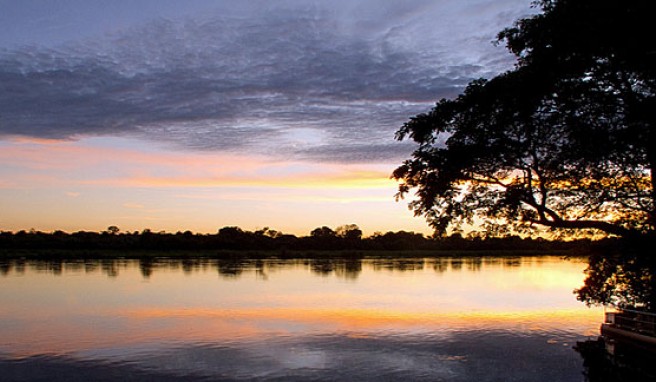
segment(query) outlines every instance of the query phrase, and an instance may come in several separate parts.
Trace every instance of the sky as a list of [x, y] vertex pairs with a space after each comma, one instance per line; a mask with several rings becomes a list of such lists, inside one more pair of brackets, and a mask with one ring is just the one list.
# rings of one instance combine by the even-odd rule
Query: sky
[[515, 60], [501, 44], [494, 44], [496, 34], [519, 18], [535, 13], [530, 0], [252, 0], [167, 0], [0, 0], [0, 230], [101, 231], [114, 224], [126, 232], [136, 230], [214, 232], [227, 225], [254, 231], [265, 227], [304, 236], [317, 227], [356, 224], [367, 234], [400, 230], [431, 233], [424, 220], [407, 209], [407, 200], [395, 202], [397, 184], [389, 176], [413, 151], [413, 143], [396, 141], [393, 134], [412, 116], [430, 110], [437, 100], [457, 96], [473, 78], [490, 78], [513, 67]]

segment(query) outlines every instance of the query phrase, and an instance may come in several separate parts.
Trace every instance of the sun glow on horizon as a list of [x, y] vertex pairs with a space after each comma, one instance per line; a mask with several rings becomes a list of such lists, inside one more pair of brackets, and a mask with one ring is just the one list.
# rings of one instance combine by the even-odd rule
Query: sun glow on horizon
[[144, 146], [141, 141], [128, 138], [81, 138], [77, 140], [53, 140], [14, 138], [0, 142], [0, 161], [5, 164], [0, 171], [0, 193], [3, 197], [3, 215], [0, 219], [0, 229], [16, 231], [34, 228], [42, 231], [67, 230], [102, 230], [111, 224], [130, 231], [147, 228], [167, 231], [190, 230], [202, 233], [216, 232], [219, 227], [237, 225], [249, 230], [267, 226], [298, 235], [305, 235], [315, 227], [356, 223], [367, 233], [406, 230], [427, 233], [431, 232], [422, 219], [414, 218], [404, 203], [395, 202], [396, 183], [389, 178], [394, 164], [345, 164], [276, 159], [267, 157], [226, 152], [187, 152], [164, 147]]

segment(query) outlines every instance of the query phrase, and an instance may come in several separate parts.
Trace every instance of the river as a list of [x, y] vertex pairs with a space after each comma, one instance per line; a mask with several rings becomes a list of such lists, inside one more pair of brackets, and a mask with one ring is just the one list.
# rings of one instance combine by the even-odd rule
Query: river
[[587, 260], [554, 256], [479, 257], [253, 260], [183, 259], [39, 260], [6, 260], [0, 269], [0, 376], [3, 381], [48, 380], [124, 381], [129, 380], [177, 381], [197, 380], [240, 381], [347, 380], [370, 381], [390, 380], [445, 381], [584, 381], [582, 356], [573, 349], [577, 342], [597, 338], [604, 310], [578, 302], [573, 291], [583, 285]]

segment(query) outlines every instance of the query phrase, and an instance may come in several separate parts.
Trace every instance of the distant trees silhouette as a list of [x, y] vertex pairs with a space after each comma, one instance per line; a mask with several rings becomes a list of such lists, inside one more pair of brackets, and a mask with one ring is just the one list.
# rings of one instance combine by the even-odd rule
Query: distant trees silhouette
[[336, 236], [340, 237], [346, 240], [354, 241], [361, 240], [363, 232], [359, 228], [356, 224], [350, 224], [349, 225], [345, 225], [337, 227], [335, 232]]
[[335, 231], [334, 231], [330, 228], [326, 226], [322, 226], [315, 229], [311, 231], [310, 235], [311, 237], [320, 238], [335, 237], [336, 235]]
[[115, 226], [110, 226], [107, 230], [100, 232], [83, 231], [68, 233], [59, 230], [49, 233], [32, 230], [13, 232], [0, 231], [0, 254], [18, 250], [30, 250], [53, 251], [61, 250], [84, 251], [217, 251], [241, 253], [260, 251], [268, 252], [275, 251], [279, 254], [302, 251], [405, 251], [428, 250], [551, 250], [584, 249], [591, 245], [591, 240], [582, 240], [567, 242], [509, 236], [494, 238], [487, 238], [476, 236], [464, 238], [459, 234], [436, 238], [426, 237], [419, 233], [401, 231], [395, 232], [377, 233], [365, 238], [357, 225], [351, 224], [338, 227], [334, 230], [325, 226], [312, 230], [309, 236], [298, 237], [267, 228], [250, 232], [234, 226], [223, 227], [214, 234], [202, 234], [189, 231], [172, 233], [164, 232], [154, 232], [149, 229], [131, 232], [122, 232]]

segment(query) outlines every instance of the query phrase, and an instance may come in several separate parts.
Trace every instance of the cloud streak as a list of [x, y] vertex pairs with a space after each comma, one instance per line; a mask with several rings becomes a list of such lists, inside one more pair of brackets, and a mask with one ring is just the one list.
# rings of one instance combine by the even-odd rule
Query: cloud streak
[[[499, 2], [474, 2], [466, 6], [456, 1], [415, 1], [386, 4], [368, 1], [327, 4], [295, 1], [256, 2], [259, 6], [229, 7], [226, 2], [206, 14], [170, 19], [158, 19], [103, 38], [54, 47], [28, 46], [0, 52], [0, 135], [56, 139], [73, 139], [83, 136], [131, 135], [166, 143], [184, 150], [244, 152], [311, 161], [352, 162], [397, 161], [408, 154], [410, 146], [392, 141], [394, 132], [408, 117], [425, 110], [438, 98], [454, 96], [472, 78], [492, 75], [512, 65], [511, 57], [489, 43], [498, 29], [529, 9], [524, 0]], [[466, 24], [451, 21], [465, 13], [469, 18]]]
[[[252, 188], [261, 194], [274, 189], [294, 189], [317, 190], [340, 189], [381, 189], [390, 194], [394, 183], [389, 177], [390, 169], [383, 165], [369, 164], [343, 164], [313, 163], [305, 161], [274, 161], [269, 157], [246, 156], [232, 153], [190, 152], [143, 151], [127, 147], [119, 148], [100, 145], [97, 138], [73, 142], [45, 143], [19, 140], [9, 144], [0, 144], [0, 161], [3, 165], [0, 174], [4, 179], [12, 179], [11, 183], [0, 183], [0, 189], [30, 189], [48, 187], [73, 187], [154, 188], [158, 189], [171, 188], [189, 189]], [[123, 139], [112, 144], [126, 146], [130, 141]]]

